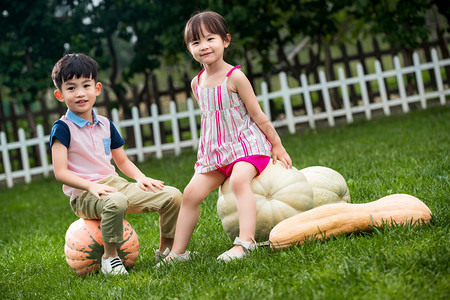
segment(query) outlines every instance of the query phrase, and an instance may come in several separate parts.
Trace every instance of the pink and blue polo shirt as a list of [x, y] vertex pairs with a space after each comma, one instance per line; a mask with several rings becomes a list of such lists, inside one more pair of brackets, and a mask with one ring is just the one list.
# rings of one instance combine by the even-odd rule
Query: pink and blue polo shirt
[[[111, 162], [112, 157], [111, 153], [111, 149], [116, 149], [124, 146], [124, 141], [113, 124], [108, 118], [96, 115], [93, 111], [93, 117], [94, 123], [88, 122], [74, 113], [68, 110], [66, 114], [53, 124], [52, 131], [50, 135], [50, 147], [52, 147], [55, 138], [59, 140], [68, 150], [68, 170], [85, 179], [95, 182], [112, 175], [118, 176], [114, 166]], [[63, 190], [66, 195], [70, 196], [72, 201], [85, 191], [63, 185]]]

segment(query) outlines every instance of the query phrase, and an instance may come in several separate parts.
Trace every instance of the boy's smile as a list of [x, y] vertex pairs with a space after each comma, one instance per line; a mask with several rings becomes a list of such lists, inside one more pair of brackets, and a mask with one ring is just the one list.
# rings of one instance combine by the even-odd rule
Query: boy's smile
[[65, 102], [69, 110], [84, 119], [92, 123], [92, 108], [95, 104], [96, 98], [101, 92], [101, 83], [99, 82], [95, 83], [95, 79], [82, 77], [80, 78], [73, 78], [62, 83], [61, 90], [57, 90], [53, 93], [57, 99], [62, 102]]

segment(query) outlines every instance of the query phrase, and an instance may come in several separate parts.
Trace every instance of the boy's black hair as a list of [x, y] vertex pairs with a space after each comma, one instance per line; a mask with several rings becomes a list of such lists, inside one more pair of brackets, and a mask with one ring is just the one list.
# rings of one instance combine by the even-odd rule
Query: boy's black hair
[[57, 62], [53, 68], [51, 77], [57, 89], [61, 90], [62, 83], [69, 80], [73, 78], [92, 78], [96, 83], [98, 80], [98, 64], [94, 59], [89, 56], [82, 53], [78, 53], [74, 54], [68, 54], [63, 57]]

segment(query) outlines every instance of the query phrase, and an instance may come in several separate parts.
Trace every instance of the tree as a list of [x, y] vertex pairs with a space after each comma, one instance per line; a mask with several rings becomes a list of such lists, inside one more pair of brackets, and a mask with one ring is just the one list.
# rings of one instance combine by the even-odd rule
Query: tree
[[50, 77], [52, 65], [60, 58], [65, 42], [64, 36], [71, 36], [70, 30], [66, 30], [64, 17], [58, 17], [57, 10], [60, 5], [60, 1], [54, 0], [34, 0], [32, 1], [2, 1], [0, 21], [0, 56], [0, 83], [5, 96], [12, 101], [23, 107], [26, 112], [29, 125], [34, 135], [36, 125], [31, 109], [31, 104], [42, 96], [52, 84]]
[[430, 31], [426, 23], [425, 13], [430, 9], [430, 2], [422, 0], [374, 0], [370, 1], [364, 0], [358, 0], [355, 4], [354, 9], [355, 17], [364, 19], [371, 34], [383, 36], [388, 43], [404, 52], [404, 58], [407, 65], [411, 65], [411, 57], [413, 50], [421, 46], [422, 43], [428, 39]]
[[[235, 44], [239, 55], [248, 61], [257, 59], [262, 67], [262, 73], [278, 72], [284, 70], [299, 80], [301, 73], [314, 71], [319, 63], [323, 46], [327, 54], [330, 45], [341, 41], [354, 24], [352, 16], [347, 13], [348, 7], [352, 6], [352, 1], [344, 0], [331, 1], [323, 0], [311, 0], [303, 1], [293, 0], [277, 1], [255, 0], [244, 2], [234, 0], [216, 1], [212, 8], [223, 13], [229, 24], [232, 35], [236, 37]], [[308, 69], [302, 70], [298, 61], [295, 56], [288, 53], [301, 42], [309, 39], [318, 45], [318, 50]], [[326, 60], [330, 58], [326, 54]]]
[[[80, 22], [76, 25], [79, 30], [78, 36], [87, 41], [95, 57], [98, 61], [102, 70], [108, 71], [108, 81], [103, 82], [110, 88], [126, 116], [129, 116], [131, 107], [141, 102], [152, 102], [149, 91], [150, 79], [154, 70], [158, 69], [162, 61], [162, 57], [173, 58], [180, 52], [180, 45], [182, 45], [182, 29], [186, 20], [184, 16], [194, 9], [191, 5], [180, 0], [166, 1], [158, 0], [154, 1], [138, 0], [134, 1], [112, 0], [101, 1], [93, 5], [92, 1], [78, 1], [75, 13], [75, 21]], [[128, 90], [136, 90], [134, 102], [130, 100], [127, 95]], [[129, 50], [125, 53], [120, 53], [119, 48], [125, 46]], [[70, 46], [74, 49], [80, 46], [77, 42]], [[135, 84], [136, 79], [144, 84]]]
[[[430, 5], [429, 1], [419, 0], [397, 0], [393, 1], [381, 0], [374, 0], [370, 1], [362, 0], [357, 0], [355, 7], [355, 17], [364, 19], [368, 25], [369, 33], [376, 35], [381, 35], [391, 46], [400, 50], [406, 66], [412, 65], [412, 55], [414, 50], [420, 47], [423, 42], [427, 41], [430, 31], [426, 23], [426, 12], [430, 10]], [[407, 94], [413, 93], [414, 88], [413, 84], [414, 76], [410, 74], [406, 76], [407, 86]]]
[[[174, 0], [133, 0], [29, 0], [2, 2], [0, 20], [0, 84], [2, 94], [24, 108], [28, 115], [30, 127], [34, 128], [34, 120], [31, 110], [31, 103], [42, 98], [43, 94], [51, 85], [50, 74], [53, 64], [64, 54], [70, 52], [84, 52], [93, 56], [99, 63], [101, 80], [104, 84], [104, 97], [112, 100], [110, 104], [121, 108], [128, 118], [132, 105], [156, 103], [152, 79], [161, 66], [180, 65], [177, 69], [189, 69], [194, 63], [187, 52], [183, 42], [183, 30], [186, 20], [197, 10], [214, 10], [223, 15], [228, 22], [232, 36], [233, 50], [227, 59], [232, 63], [247, 63], [246, 72], [252, 82], [252, 74], [261, 72], [269, 78], [272, 73], [285, 71], [299, 81], [300, 74], [315, 72], [324, 57], [326, 77], [332, 79], [330, 47], [337, 43], [353, 41], [363, 33], [383, 35], [387, 42], [403, 51], [406, 63], [412, 51], [428, 38], [429, 30], [425, 22], [425, 13], [429, 10], [431, 3], [435, 3], [441, 13], [448, 17], [448, 11], [442, 1], [434, 0], [333, 0], [249, 0], [244, 2], [236, 0], [198, 0], [194, 1]], [[309, 47], [318, 46], [309, 66], [302, 69], [296, 54], [307, 39]], [[254, 65], [261, 66], [259, 70], [251, 70]]]

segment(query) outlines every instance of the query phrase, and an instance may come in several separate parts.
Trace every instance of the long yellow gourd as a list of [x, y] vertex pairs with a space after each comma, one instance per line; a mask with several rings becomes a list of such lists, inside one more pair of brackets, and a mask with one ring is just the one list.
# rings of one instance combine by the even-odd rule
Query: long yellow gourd
[[429, 222], [431, 220], [432, 212], [422, 201], [410, 195], [404, 194], [395, 194], [387, 196], [375, 201], [363, 204], [337, 203], [324, 205], [298, 214], [282, 221], [275, 226], [270, 232], [269, 239], [272, 248], [282, 248], [287, 247], [312, 239], [327, 239], [331, 236], [359, 231], [362, 232], [371, 231], [373, 226], [379, 226], [385, 223], [392, 224], [390, 223], [402, 224], [406, 223], [417, 224]]

